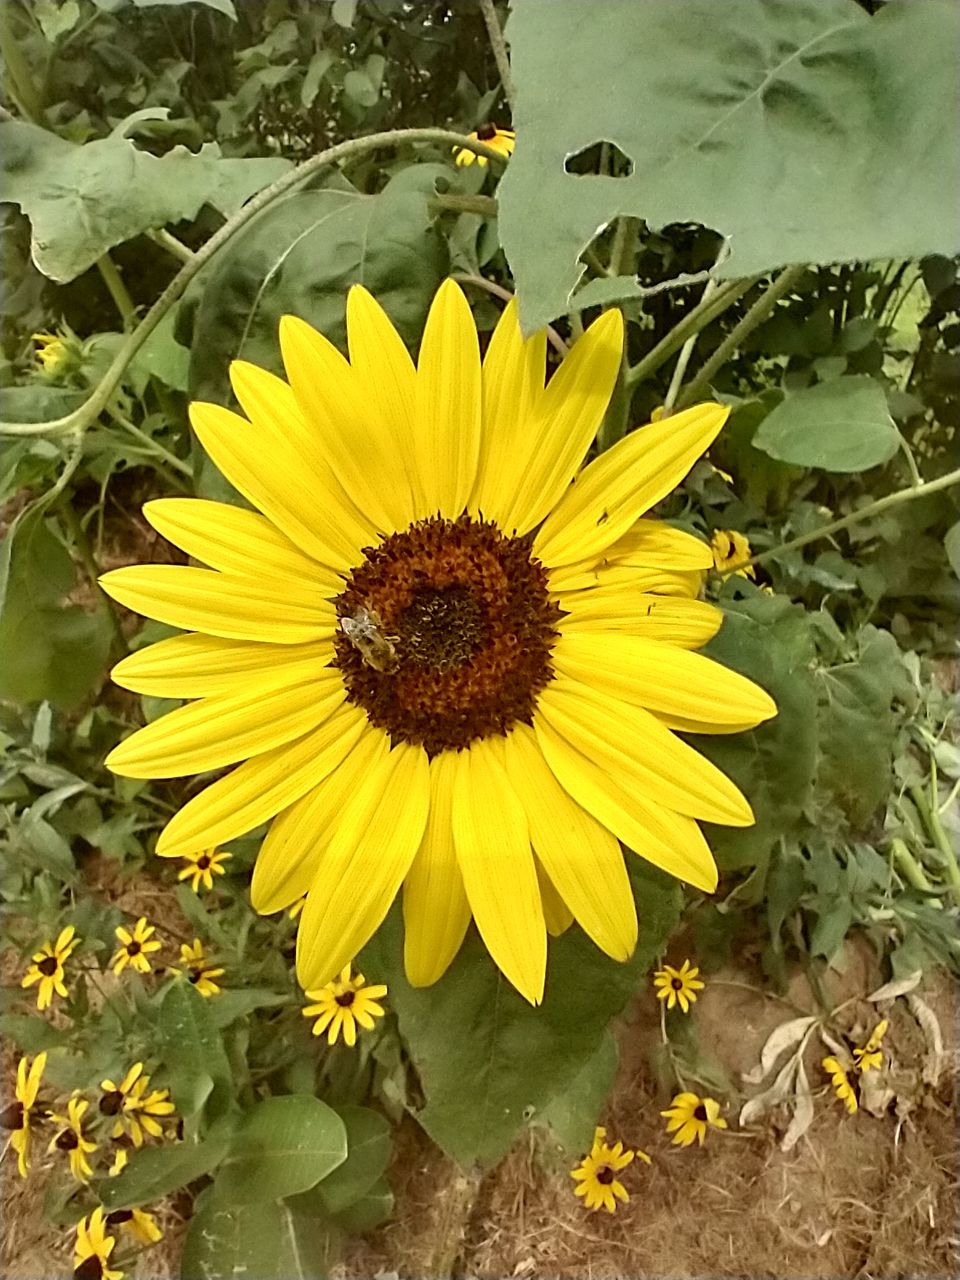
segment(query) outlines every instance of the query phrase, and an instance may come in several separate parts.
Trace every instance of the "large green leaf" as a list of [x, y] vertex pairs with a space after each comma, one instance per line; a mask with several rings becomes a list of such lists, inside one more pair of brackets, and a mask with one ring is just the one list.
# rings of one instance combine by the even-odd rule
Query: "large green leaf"
[[205, 1107], [208, 1117], [215, 1118], [226, 1113], [233, 1105], [233, 1077], [221, 1034], [208, 1000], [181, 978], [166, 991], [160, 1010], [157, 1031], [173, 1098], [181, 1115], [188, 1120]]
[[330, 1213], [343, 1211], [364, 1197], [383, 1175], [389, 1160], [392, 1146], [391, 1127], [384, 1117], [368, 1108], [357, 1106], [343, 1106], [338, 1113], [346, 1129], [347, 1141], [347, 1159], [325, 1177], [316, 1190]]
[[195, 217], [206, 202], [228, 215], [251, 194], [290, 168], [289, 162], [280, 158], [223, 159], [216, 143], [205, 144], [195, 153], [180, 145], [159, 158], [141, 150], [119, 132], [78, 146], [30, 123], [17, 120], [0, 121], [0, 172], [3, 180], [2, 199], [18, 205], [31, 220], [33, 262], [41, 272], [60, 283], [69, 282], [89, 268], [111, 247], [153, 228]]
[[838, 472], [859, 472], [889, 460], [898, 450], [899, 436], [889, 412], [886, 396], [880, 384], [868, 375], [837, 378], [787, 395], [763, 420], [753, 436], [753, 445], [780, 462]]
[[126, 1168], [116, 1177], [102, 1180], [97, 1188], [102, 1204], [109, 1210], [136, 1207], [155, 1201], [213, 1171], [226, 1154], [229, 1142], [227, 1131], [223, 1130], [201, 1142], [181, 1142], [152, 1147], [145, 1147], [133, 1153]]
[[336, 1112], [314, 1096], [297, 1094], [266, 1098], [243, 1115], [235, 1130], [229, 1152], [219, 1171], [216, 1183], [216, 1199], [222, 1205], [249, 1205], [267, 1198], [279, 1198], [308, 1190], [342, 1164], [347, 1158], [347, 1136], [344, 1124]]
[[505, 1154], [526, 1123], [536, 1118], [555, 1096], [566, 1091], [599, 1047], [607, 1026], [635, 992], [678, 917], [679, 891], [675, 882], [628, 854], [640, 921], [640, 939], [631, 961], [621, 965], [604, 956], [576, 926], [550, 945], [545, 996], [539, 1009], [530, 1005], [505, 981], [472, 929], [457, 958], [440, 981], [428, 989], [411, 988], [403, 973], [399, 924], [395, 912], [367, 950], [366, 969], [389, 983], [391, 1002], [423, 1088], [426, 1103], [416, 1116], [433, 1139], [460, 1164], [493, 1163]]
[[615, 1036], [608, 1030], [604, 1034], [595, 1052], [584, 1064], [566, 1089], [554, 1096], [540, 1114], [539, 1123], [546, 1127], [559, 1150], [568, 1159], [590, 1148], [597, 1120], [604, 1104], [612, 1089], [618, 1064], [618, 1048]]
[[[872, 18], [853, 0], [558, 0], [515, 0], [507, 30], [517, 91], [517, 147], [500, 187], [500, 234], [520, 295], [523, 324], [533, 330], [564, 311], [583, 270], [578, 257], [597, 232], [620, 214], [638, 215], [656, 228], [679, 222], [700, 222], [729, 238], [729, 254], [720, 273], [731, 278], [767, 271], [787, 263], [911, 258], [960, 250], [955, 191], [960, 187], [956, 55], [960, 34], [960, 8], [946, 0], [922, 0], [884, 5]], [[633, 163], [628, 177], [565, 173], [566, 159], [605, 140], [615, 144]]]
[[257, 1280], [280, 1276], [284, 1280], [324, 1280], [329, 1266], [332, 1240], [330, 1231], [324, 1221], [304, 1212], [296, 1213], [282, 1201], [268, 1199], [238, 1207], [226, 1207], [213, 1196], [206, 1196], [192, 1219], [183, 1250], [180, 1272], [181, 1280], [236, 1280], [240, 1277]]

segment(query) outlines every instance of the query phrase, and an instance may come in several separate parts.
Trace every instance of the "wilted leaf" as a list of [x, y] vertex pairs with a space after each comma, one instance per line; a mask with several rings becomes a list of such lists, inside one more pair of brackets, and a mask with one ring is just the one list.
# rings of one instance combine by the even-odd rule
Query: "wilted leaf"
[[902, 978], [886, 983], [866, 997], [869, 1002], [876, 1003], [887, 1000], [891, 1000], [914, 991], [922, 979], [922, 970], [916, 970], [910, 974]]
[[800, 1043], [809, 1028], [815, 1021], [814, 1016], [803, 1016], [781, 1024], [774, 1029], [762, 1048], [760, 1062], [757, 1067], [743, 1074], [744, 1084], [759, 1084], [773, 1068], [782, 1053]]
[[795, 1103], [792, 1117], [780, 1145], [781, 1152], [789, 1152], [807, 1131], [814, 1120], [814, 1104], [802, 1059], [798, 1062], [795, 1089]]
[[794, 1091], [794, 1083], [800, 1060], [798, 1056], [792, 1056], [780, 1071], [770, 1087], [747, 1101], [741, 1109], [739, 1117], [740, 1126], [749, 1125], [759, 1120], [776, 1106], [786, 1101]]

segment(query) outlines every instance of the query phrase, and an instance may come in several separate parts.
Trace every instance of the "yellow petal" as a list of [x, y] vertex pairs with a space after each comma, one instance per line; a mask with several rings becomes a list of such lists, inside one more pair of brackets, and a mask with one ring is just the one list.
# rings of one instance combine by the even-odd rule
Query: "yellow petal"
[[601, 560], [584, 570], [575, 566], [561, 567], [548, 573], [549, 590], [562, 599], [575, 596], [586, 590], [621, 591], [636, 593], [649, 593], [674, 597], [693, 598], [697, 596], [703, 583], [703, 571], [673, 571], [639, 567]]
[[559, 894], [539, 860], [535, 858], [535, 864], [545, 923], [547, 931], [551, 936], [559, 937], [573, 924], [574, 916]]
[[545, 521], [533, 544], [534, 554], [548, 565], [571, 564], [602, 552], [628, 531], [637, 519], [675, 487], [718, 434], [729, 413], [728, 407], [705, 403], [635, 431], [601, 455], [582, 472]]
[[402, 463], [398, 466], [398, 440], [393, 424], [365, 399], [363, 383], [337, 348], [322, 334], [298, 317], [286, 315], [280, 321], [280, 341], [286, 372], [305, 420], [314, 430], [315, 439], [323, 457], [357, 508], [384, 534], [407, 527], [415, 514], [410, 488]]
[[575, 749], [541, 717], [536, 716], [534, 728], [545, 758], [561, 784], [579, 804], [611, 831], [628, 847], [653, 864], [697, 888], [710, 893], [716, 888], [718, 877], [713, 857], [696, 823], [691, 819], [651, 802], [635, 788], [623, 785], [606, 771]]
[[748, 826], [754, 821], [749, 805], [737, 788], [719, 769], [666, 729], [652, 713], [592, 687], [564, 679], [555, 681], [539, 696], [538, 713], [573, 746], [608, 771], [615, 782], [630, 789], [636, 788], [644, 798], [688, 816], [730, 826]]
[[298, 801], [338, 767], [357, 742], [367, 722], [365, 712], [351, 704], [342, 704], [317, 728], [299, 739], [258, 755], [194, 796], [169, 822], [158, 839], [156, 851], [160, 856], [178, 857], [229, 842], [259, 826]]
[[368, 772], [340, 814], [329, 843], [321, 855], [300, 921], [297, 943], [297, 977], [303, 987], [325, 983], [354, 958], [383, 921], [414, 859], [425, 829], [430, 801], [429, 767], [426, 752], [419, 746], [402, 744], [394, 748], [379, 767]]
[[172, 711], [128, 737], [107, 756], [106, 766], [122, 776], [141, 778], [171, 778], [221, 768], [288, 743], [319, 726], [343, 701], [347, 694], [338, 670], [327, 668], [307, 682], [294, 676], [295, 683], [286, 684], [275, 675], [252, 681], [238, 693], [210, 697]]
[[325, 596], [335, 596], [343, 590], [343, 577], [303, 553], [266, 517], [236, 506], [194, 498], [164, 498], [145, 503], [143, 513], [149, 523], [166, 539], [206, 565], [230, 574], [261, 578], [270, 583], [278, 579], [288, 579], [297, 585], [307, 584]]
[[469, 305], [457, 283], [448, 279], [441, 284], [430, 308], [420, 348], [417, 377], [416, 418], [416, 453], [421, 486], [428, 506], [422, 515], [439, 513], [447, 518], [456, 518], [464, 511], [476, 481], [481, 435], [481, 370], [478, 340]]
[[256, 912], [267, 914], [283, 909], [307, 893], [312, 883], [324, 848], [345, 806], [371, 773], [379, 774], [389, 750], [389, 740], [386, 734], [367, 726], [340, 765], [317, 786], [281, 814], [272, 824], [259, 852], [251, 883], [251, 902]]
[[454, 786], [453, 821], [454, 843], [472, 913], [487, 949], [506, 977], [531, 1004], [538, 1004], [542, 1001], [546, 963], [546, 933], [540, 892], [531, 848], [526, 815], [509, 782], [493, 740], [485, 738], [456, 756], [457, 775]]
[[744, 729], [753, 727], [776, 714], [776, 705], [765, 691], [745, 677], [704, 656], [658, 641], [611, 632], [605, 635], [563, 634], [554, 644], [551, 660], [556, 670], [578, 682], [657, 713]]
[[127, 608], [184, 630], [203, 631], [222, 638], [295, 644], [332, 637], [336, 620], [333, 606], [303, 585], [300, 589], [288, 581], [270, 583], [182, 565], [147, 565], [125, 567], [105, 573], [99, 580], [105, 592]]
[[640, 593], [622, 588], [598, 588], [594, 591], [578, 592], [562, 597], [562, 607], [567, 614], [557, 625], [562, 635], [605, 635], [612, 632], [668, 643], [686, 649], [697, 649], [706, 644], [719, 630], [723, 620], [723, 612], [715, 606], [703, 601], [680, 598], [672, 598]]
[[[328, 469], [304, 446], [309, 434], [287, 384], [250, 365], [235, 361], [231, 368], [231, 382], [249, 414], [254, 403], [259, 411], [251, 422], [220, 406], [201, 402], [191, 404], [189, 411], [191, 425], [206, 453], [229, 482], [305, 552], [323, 564], [339, 570], [356, 566], [361, 558], [360, 549], [375, 539], [376, 531], [359, 515]], [[248, 383], [258, 386], [271, 377], [269, 396], [265, 391], [254, 402]]]
[[[613, 309], [600, 316], [576, 343], [551, 379], [538, 405], [537, 421], [533, 424], [533, 443], [509, 512], [504, 518], [504, 528], [509, 532], [525, 533], [536, 526], [554, 507], [568, 488], [592, 441], [607, 409], [620, 366], [623, 342], [623, 320], [619, 310]], [[548, 556], [545, 563], [554, 563]]]
[[430, 810], [423, 839], [404, 884], [403, 911], [405, 928], [404, 951], [406, 974], [412, 986], [421, 987], [432, 985], [444, 973], [459, 949], [469, 923], [471, 914], [453, 842], [452, 820], [453, 786], [456, 773], [456, 754], [445, 751], [430, 761]]
[[534, 850], [550, 879], [586, 934], [605, 952], [621, 962], [629, 958], [635, 948], [638, 927], [634, 900], [621, 849], [615, 836], [574, 800], [545, 760], [532, 729], [519, 724], [503, 742], [505, 769], [526, 811]]
[[518, 324], [516, 299], [510, 299], [490, 339], [482, 364], [482, 433], [477, 480], [469, 506], [471, 513], [493, 520], [503, 528], [535, 444], [536, 413], [544, 389], [546, 334], [544, 329], [525, 340]]
[[271, 645], [249, 641], [232, 641], [197, 633], [177, 636], [157, 642], [124, 658], [112, 670], [111, 677], [115, 683], [134, 692], [162, 698], [195, 698], [237, 691], [264, 670], [280, 671], [295, 666], [307, 677], [331, 664], [335, 652], [331, 640], [295, 645]]
[[617, 564], [674, 572], [704, 571], [713, 568], [713, 552], [709, 544], [691, 534], [656, 519], [646, 517], [640, 519], [624, 534], [604, 550], [600, 560], [586, 560], [567, 565], [556, 571], [557, 589], [567, 589], [563, 581], [564, 577], [574, 577], [594, 567]]

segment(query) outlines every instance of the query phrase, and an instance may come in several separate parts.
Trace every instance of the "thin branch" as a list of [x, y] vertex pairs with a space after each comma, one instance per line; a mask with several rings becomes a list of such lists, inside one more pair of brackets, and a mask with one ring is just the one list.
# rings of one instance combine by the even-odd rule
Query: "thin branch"
[[191, 263], [195, 253], [186, 245], [164, 228], [157, 228], [147, 233], [150, 239], [166, 250], [181, 263]]
[[[451, 277], [460, 283], [480, 288], [506, 302], [512, 301], [514, 295], [504, 287], [477, 275], [462, 273], [453, 273]], [[561, 357], [567, 354], [569, 347], [553, 326], [547, 325], [546, 330], [548, 340]]]
[[[682, 347], [675, 367], [664, 403], [663, 410], [663, 416], [669, 416], [673, 411], [688, 364], [699, 337], [699, 333], [693, 333], [687, 340]], [[717, 291], [719, 287], [715, 279], [710, 279], [707, 283], [701, 298], [701, 302], [706, 303]]]
[[627, 378], [627, 387], [633, 387], [655, 372], [674, 352], [678, 350], [692, 333], [698, 332], [747, 292], [762, 277], [754, 277], [735, 281], [720, 287], [712, 299], [702, 300], [636, 364], [630, 368]]
[[497, 66], [502, 86], [510, 108], [512, 119], [516, 113], [516, 92], [506, 45], [493, 0], [479, 0], [480, 6], [487, 29], [491, 47]]

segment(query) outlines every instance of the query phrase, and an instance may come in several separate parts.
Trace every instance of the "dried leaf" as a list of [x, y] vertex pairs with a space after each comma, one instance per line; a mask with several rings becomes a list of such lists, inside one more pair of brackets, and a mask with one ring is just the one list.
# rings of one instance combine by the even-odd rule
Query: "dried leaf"
[[773, 1068], [781, 1054], [800, 1042], [815, 1020], [814, 1016], [803, 1016], [779, 1025], [771, 1034], [763, 1046], [759, 1066], [742, 1075], [743, 1082], [747, 1084], [759, 1084]]
[[853, 1068], [852, 1058], [848, 1047], [842, 1042], [833, 1037], [825, 1028], [821, 1027], [819, 1033], [821, 1040], [847, 1071]]
[[793, 1091], [794, 1080], [799, 1064], [799, 1057], [791, 1057], [783, 1067], [770, 1087], [745, 1103], [739, 1115], [739, 1122], [742, 1127], [758, 1120], [778, 1104], [787, 1100]]
[[907, 1001], [909, 1008], [922, 1029], [928, 1050], [922, 1065], [921, 1076], [924, 1083], [933, 1088], [938, 1085], [944, 1062], [944, 1052], [942, 1034], [939, 1022], [933, 1010], [919, 996], [909, 995]]
[[799, 1060], [796, 1079], [796, 1103], [793, 1115], [779, 1148], [784, 1152], [790, 1151], [809, 1128], [814, 1118], [814, 1105], [803, 1062]]
[[876, 1071], [870, 1071], [862, 1074], [859, 1081], [859, 1098], [861, 1110], [877, 1118], [883, 1118], [887, 1113], [891, 1103], [896, 1096], [894, 1089], [890, 1087], [883, 1073]]
[[916, 989], [922, 977], [922, 971], [918, 969], [906, 977], [888, 982], [866, 997], [869, 1002], [876, 1003], [906, 995]]

